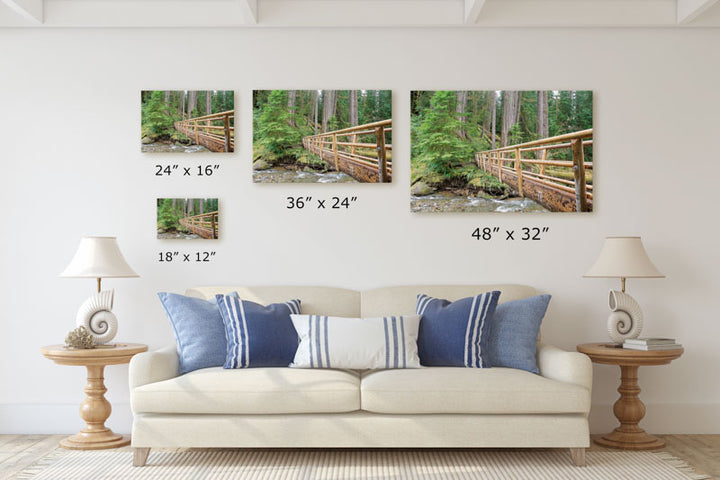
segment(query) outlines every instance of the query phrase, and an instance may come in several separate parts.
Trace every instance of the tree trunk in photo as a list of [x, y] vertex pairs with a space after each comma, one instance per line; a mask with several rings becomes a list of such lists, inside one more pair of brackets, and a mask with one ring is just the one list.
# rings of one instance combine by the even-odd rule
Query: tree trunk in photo
[[[205, 94], [206, 99], [205, 110], [205, 115], [210, 115], [212, 111], [212, 95], [211, 97], [212, 92], [210, 91], [206, 91], [206, 96]], [[208, 127], [211, 125], [211, 121], [207, 120], [206, 124]]]
[[349, 95], [349, 118], [350, 126], [355, 126], [359, 125], [358, 104], [357, 90], [350, 90]]
[[164, 99], [165, 107], [165, 113], [169, 115], [170, 111], [170, 105], [171, 91], [165, 91]]
[[317, 135], [318, 133], [318, 121], [319, 99], [319, 91], [315, 90], [314, 99], [314, 134]]
[[328, 131], [328, 124], [332, 117], [334, 117], [336, 104], [337, 92], [336, 90], [323, 90], [323, 112], [322, 127], [323, 133]]
[[501, 129], [501, 146], [503, 147], [508, 145], [508, 140], [512, 127], [517, 123], [519, 102], [519, 91], [504, 91], [503, 98], [502, 131]]
[[192, 118], [193, 114], [193, 111], [196, 110], [197, 106], [197, 91], [190, 91], [189, 90], [188, 95], [187, 114], [188, 118]]
[[456, 94], [456, 117], [459, 123], [456, 133], [459, 138], [466, 138], [465, 117], [466, 107], [468, 96], [468, 91], [457, 91]]
[[540, 139], [547, 138], [549, 135], [548, 105], [547, 91], [541, 90], [543, 91], [538, 91], [538, 102], [537, 106], [538, 122], [537, 134]]
[[297, 90], [288, 90], [288, 111], [289, 115], [288, 122], [291, 127], [296, 127], [295, 117], [296, 111], [296, 106]]
[[180, 112], [184, 121], [185, 117], [185, 113], [186, 99], [186, 94], [185, 92], [181, 92]]
[[199, 210], [198, 214], [202, 215], [203, 214], [205, 213], [205, 199], [200, 199], [199, 202]]
[[491, 148], [493, 151], [496, 147], [496, 137], [497, 103], [497, 94], [493, 91], [491, 95], [491, 115], [492, 119], [491, 126], [491, 144], [492, 142]]

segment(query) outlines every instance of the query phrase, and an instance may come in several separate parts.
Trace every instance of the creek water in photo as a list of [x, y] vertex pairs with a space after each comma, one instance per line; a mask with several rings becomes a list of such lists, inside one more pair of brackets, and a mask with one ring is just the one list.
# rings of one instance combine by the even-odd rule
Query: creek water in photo
[[510, 198], [502, 200], [470, 196], [461, 196], [455, 195], [449, 192], [437, 192], [424, 196], [411, 196], [411, 212], [425, 213], [440, 212], [479, 212], [483, 213], [492, 212], [500, 213], [521, 212], [549, 212], [543, 206], [527, 198]]

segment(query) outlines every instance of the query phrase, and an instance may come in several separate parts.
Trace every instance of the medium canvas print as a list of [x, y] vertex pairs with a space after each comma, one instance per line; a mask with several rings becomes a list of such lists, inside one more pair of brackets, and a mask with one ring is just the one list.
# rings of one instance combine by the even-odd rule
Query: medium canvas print
[[176, 153], [233, 152], [235, 148], [234, 119], [234, 91], [216, 90], [147, 90], [141, 92], [141, 151], [151, 153]]
[[158, 198], [156, 202], [157, 214], [157, 239], [217, 239], [219, 232], [219, 211], [217, 198]]
[[530, 91], [495, 90], [491, 91], [411, 91], [411, 212], [591, 212], [593, 208], [593, 179], [594, 163], [593, 140], [593, 92], [582, 90], [546, 90]]
[[253, 180], [258, 183], [387, 183], [392, 181], [392, 92], [388, 90], [256, 90], [253, 94]]

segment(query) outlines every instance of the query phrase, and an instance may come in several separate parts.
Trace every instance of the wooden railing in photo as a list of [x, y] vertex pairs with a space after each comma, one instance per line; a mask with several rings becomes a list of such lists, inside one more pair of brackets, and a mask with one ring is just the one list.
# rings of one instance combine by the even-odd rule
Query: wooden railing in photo
[[218, 211], [180, 218], [179, 223], [189, 231], [205, 239], [218, 239]]
[[337, 171], [341, 171], [362, 182], [377, 183], [391, 182], [392, 172], [392, 145], [386, 142], [386, 134], [392, 131], [392, 119], [381, 121], [324, 133], [303, 138], [303, 147], [313, 153], [319, 156]]
[[[585, 147], [593, 145], [593, 129], [589, 129], [480, 152], [474, 155], [479, 167], [493, 175], [516, 191], [519, 196], [532, 199], [551, 211], [564, 212], [587, 212], [592, 211], [593, 200], [591, 175], [589, 171], [593, 169], [593, 163], [585, 161]], [[571, 160], [552, 159], [552, 152], [564, 149], [571, 151]], [[531, 153], [537, 158], [523, 158], [523, 154]]]
[[208, 115], [174, 122], [175, 129], [186, 136], [195, 144], [204, 146], [214, 152], [234, 152], [234, 110], [233, 110]]

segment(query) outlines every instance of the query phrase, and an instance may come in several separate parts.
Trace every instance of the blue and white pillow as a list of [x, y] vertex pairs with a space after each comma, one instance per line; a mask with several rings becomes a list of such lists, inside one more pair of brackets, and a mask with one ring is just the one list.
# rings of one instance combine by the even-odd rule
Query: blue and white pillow
[[298, 337], [289, 315], [300, 313], [300, 300], [295, 299], [284, 303], [278, 303], [265, 306], [230, 295], [215, 295], [224, 324], [227, 344], [224, 369], [263, 367], [287, 367], [292, 361], [298, 345]]
[[421, 364], [425, 366], [453, 366], [475, 368], [484, 368], [490, 366], [487, 354], [488, 322], [494, 314], [501, 291], [492, 291], [451, 302], [447, 300], [434, 298], [424, 294], [418, 294], [416, 311], [421, 317], [418, 338], [418, 351]]
[[419, 368], [420, 364], [417, 352], [417, 336], [420, 319], [419, 315], [364, 318], [354, 318], [313, 315], [291, 315], [292, 321], [299, 336], [300, 342], [291, 367], [300, 368], [378, 369], [409, 368]]

